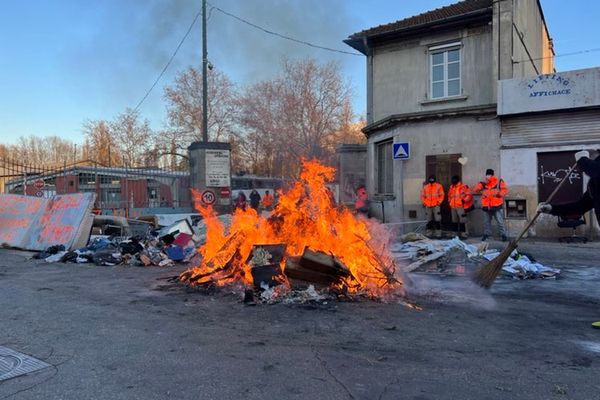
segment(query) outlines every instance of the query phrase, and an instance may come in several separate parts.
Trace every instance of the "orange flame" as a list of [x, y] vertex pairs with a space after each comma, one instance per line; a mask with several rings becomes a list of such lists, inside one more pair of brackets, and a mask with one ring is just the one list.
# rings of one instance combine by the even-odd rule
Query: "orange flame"
[[303, 161], [303, 170], [298, 181], [285, 193], [279, 192], [279, 202], [272, 215], [268, 218], [258, 214], [254, 209], [236, 210], [232, 217], [231, 224], [227, 232], [211, 207], [203, 206], [198, 192], [193, 192], [196, 207], [203, 217], [206, 228], [206, 242], [200, 249], [202, 264], [183, 273], [179, 279], [193, 285], [210, 282], [220, 286], [236, 282], [241, 282], [248, 285], [252, 284], [251, 267], [246, 262], [254, 244], [287, 244], [286, 254], [290, 256], [300, 256], [306, 247], [333, 255], [348, 267], [353, 278], [343, 283], [349, 293], [365, 292], [377, 296], [399, 288], [402, 283], [394, 275], [394, 261], [386, 246], [389, 240], [389, 234], [380, 224], [354, 214], [344, 207], [337, 207], [332, 199], [332, 195], [326, 184], [334, 179], [335, 169], [322, 165], [316, 161]]

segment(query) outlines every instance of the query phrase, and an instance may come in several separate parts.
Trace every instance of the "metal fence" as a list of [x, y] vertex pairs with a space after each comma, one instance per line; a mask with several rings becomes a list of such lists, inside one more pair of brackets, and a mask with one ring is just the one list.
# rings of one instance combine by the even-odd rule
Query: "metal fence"
[[0, 158], [0, 192], [41, 197], [50, 197], [57, 194], [84, 192], [96, 192], [95, 208], [106, 214], [126, 215], [143, 213], [143, 209], [168, 209], [184, 211], [191, 208], [190, 185], [189, 172], [156, 167], [131, 168], [127, 166], [107, 167], [90, 160], [82, 160], [71, 164], [53, 165], [35, 165], [9, 158]]
[[68, 166], [72, 166], [74, 164], [54, 165], [32, 165], [20, 160], [9, 158], [0, 158], [0, 192], [5, 193], [22, 194], [40, 197], [49, 197], [56, 194], [56, 183], [47, 182], [43, 178], [47, 176], [55, 176], [66, 170]]

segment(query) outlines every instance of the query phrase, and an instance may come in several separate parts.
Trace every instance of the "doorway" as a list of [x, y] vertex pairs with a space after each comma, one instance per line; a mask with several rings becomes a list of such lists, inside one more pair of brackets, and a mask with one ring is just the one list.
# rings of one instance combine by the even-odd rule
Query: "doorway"
[[452, 176], [457, 175], [462, 182], [462, 166], [457, 160], [463, 155], [459, 154], [441, 154], [439, 155], [432, 155], [426, 156], [426, 172], [425, 181], [431, 175], [435, 175], [438, 182], [443, 186], [445, 194], [445, 199], [441, 206], [442, 222], [442, 230], [456, 231], [456, 225], [452, 224], [450, 207], [447, 200], [447, 196], [451, 183]]

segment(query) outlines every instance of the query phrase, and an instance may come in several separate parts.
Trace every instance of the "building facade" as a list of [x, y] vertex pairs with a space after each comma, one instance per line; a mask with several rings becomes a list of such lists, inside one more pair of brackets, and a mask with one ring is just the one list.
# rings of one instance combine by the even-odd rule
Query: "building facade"
[[[511, 184], [511, 197], [517, 210], [512, 216], [514, 225], [523, 224], [534, 215], [538, 203], [546, 200], [574, 163], [574, 153], [583, 149], [591, 150], [592, 158], [600, 147], [600, 67], [499, 81], [498, 86], [498, 112], [501, 129], [500, 159], [502, 176]], [[575, 169], [555, 198], [554, 203], [566, 202], [578, 197], [586, 190], [588, 177]], [[556, 229], [556, 217], [543, 214], [530, 233], [539, 236], [556, 236], [566, 234]], [[579, 234], [589, 237], [599, 235], [596, 217], [590, 212], [586, 217], [586, 225], [578, 228]]]
[[[501, 123], [497, 111], [498, 81], [554, 72], [552, 45], [539, 0], [467, 0], [409, 18], [373, 28], [352, 35], [344, 42], [366, 55], [367, 69], [367, 123], [364, 132], [368, 137], [366, 171], [367, 189], [374, 199], [372, 213], [380, 216], [384, 208], [386, 221], [411, 221], [424, 219], [425, 212], [420, 203], [419, 194], [428, 175], [435, 174], [445, 188], [449, 188], [451, 176], [457, 175], [469, 186], [481, 181], [488, 167], [501, 174]], [[405, 144], [409, 151], [403, 160], [393, 158], [394, 145]], [[480, 213], [472, 214], [474, 233], [480, 233]], [[443, 222], [450, 222], [449, 207], [445, 204], [442, 208]], [[461, 157], [468, 160], [464, 166], [457, 161]]]

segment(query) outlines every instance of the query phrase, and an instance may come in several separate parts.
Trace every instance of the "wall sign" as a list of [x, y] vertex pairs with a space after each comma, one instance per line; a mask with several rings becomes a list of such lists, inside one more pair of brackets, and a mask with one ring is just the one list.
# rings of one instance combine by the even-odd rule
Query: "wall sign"
[[206, 149], [205, 154], [206, 182], [206, 187], [230, 187], [230, 150], [222, 150]]
[[410, 143], [406, 142], [402, 143], [393, 143], [393, 159], [406, 160], [410, 158]]
[[502, 115], [541, 111], [587, 107], [600, 105], [600, 67], [587, 69], [540, 75], [532, 77], [503, 80], [498, 82], [498, 114]]

